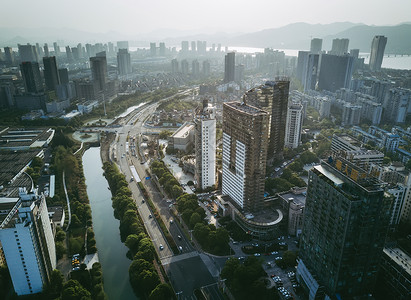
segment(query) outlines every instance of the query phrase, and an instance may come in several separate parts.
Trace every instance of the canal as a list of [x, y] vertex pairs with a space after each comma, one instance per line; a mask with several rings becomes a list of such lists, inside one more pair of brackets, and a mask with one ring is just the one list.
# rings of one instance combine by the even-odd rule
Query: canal
[[137, 299], [129, 282], [128, 268], [132, 262], [126, 256], [128, 249], [120, 240], [119, 224], [119, 220], [114, 218], [111, 197], [111, 193], [108, 188], [108, 184], [103, 174], [102, 163], [100, 155], [100, 148], [90, 148], [84, 154], [82, 159], [86, 185], [92, 213], [93, 225], [98, 253], [103, 272], [104, 284], [104, 289], [107, 294], [109, 299]]

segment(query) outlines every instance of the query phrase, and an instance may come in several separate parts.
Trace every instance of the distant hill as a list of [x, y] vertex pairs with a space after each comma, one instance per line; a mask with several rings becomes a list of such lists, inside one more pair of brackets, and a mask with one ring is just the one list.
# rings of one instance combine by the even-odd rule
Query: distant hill
[[362, 52], [370, 52], [371, 43], [374, 35], [385, 35], [388, 39], [385, 53], [390, 54], [411, 54], [411, 24], [405, 23], [394, 26], [370, 26], [361, 24], [345, 23], [335, 23], [324, 25], [319, 24], [295, 23], [280, 28], [272, 29], [268, 29], [257, 32], [241, 35], [231, 39], [227, 42], [231, 46], [266, 47], [270, 47], [280, 49], [295, 49], [308, 50], [310, 46], [310, 41], [311, 37], [323, 38], [323, 50], [331, 50], [332, 39], [337, 38], [350, 38], [349, 49], [358, 48]]

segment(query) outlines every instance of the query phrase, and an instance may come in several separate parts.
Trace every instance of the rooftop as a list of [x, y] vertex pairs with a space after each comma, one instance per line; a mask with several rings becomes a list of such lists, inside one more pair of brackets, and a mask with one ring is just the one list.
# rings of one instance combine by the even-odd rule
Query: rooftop
[[224, 106], [227, 106], [245, 113], [253, 115], [259, 115], [263, 114], [267, 116], [268, 112], [253, 106], [251, 106], [243, 102], [239, 102], [235, 101], [234, 102], [230, 102], [224, 103]]
[[177, 138], [184, 138], [188, 137], [188, 136], [190, 132], [194, 127], [194, 125], [190, 124], [185, 124], [179, 128], [172, 136], [172, 137]]
[[384, 253], [394, 261], [394, 262], [408, 273], [408, 276], [411, 276], [411, 257], [399, 248], [384, 248]]
[[19, 150], [24, 150], [30, 148], [38, 147], [42, 147], [46, 144], [48, 140], [54, 136], [54, 130], [50, 128], [32, 128], [34, 129], [26, 128], [6, 128], [0, 132], [0, 149]]

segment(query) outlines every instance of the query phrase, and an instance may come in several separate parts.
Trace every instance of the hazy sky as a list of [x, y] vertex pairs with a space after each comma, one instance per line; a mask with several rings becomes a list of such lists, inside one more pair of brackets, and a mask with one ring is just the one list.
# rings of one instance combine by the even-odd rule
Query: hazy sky
[[98, 0], [0, 0], [0, 27], [64, 27], [83, 30], [91, 32], [101, 32], [114, 31], [130, 34], [146, 33], [159, 29], [200, 30], [207, 29], [211, 32], [221, 31], [232, 32], [247, 32], [283, 26], [295, 22], [320, 23], [325, 24], [335, 22], [346, 21], [378, 25], [388, 25], [411, 21], [411, 0], [280, 0], [252, 0], [248, 1], [236, 0]]

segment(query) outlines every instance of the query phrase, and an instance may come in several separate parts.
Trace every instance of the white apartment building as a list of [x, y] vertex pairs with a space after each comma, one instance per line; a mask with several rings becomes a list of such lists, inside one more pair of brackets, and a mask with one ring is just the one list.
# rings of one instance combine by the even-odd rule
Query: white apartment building
[[297, 148], [301, 143], [302, 122], [303, 120], [303, 106], [300, 104], [294, 104], [289, 105], [286, 122], [285, 143], [285, 147], [290, 148]]

